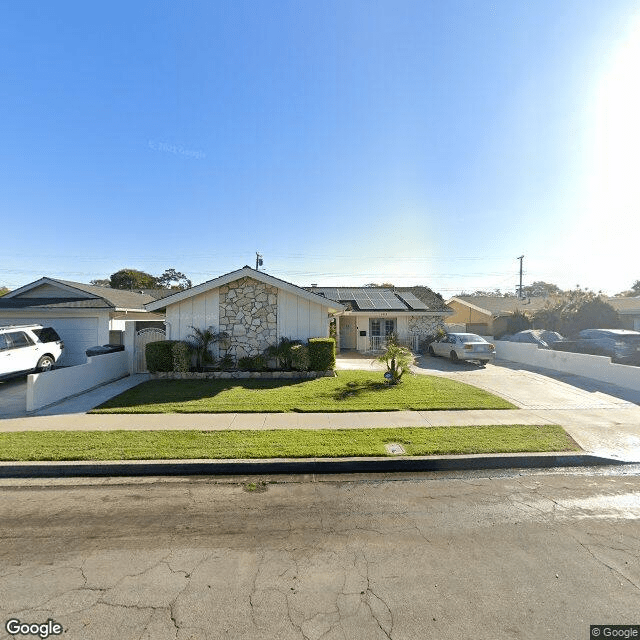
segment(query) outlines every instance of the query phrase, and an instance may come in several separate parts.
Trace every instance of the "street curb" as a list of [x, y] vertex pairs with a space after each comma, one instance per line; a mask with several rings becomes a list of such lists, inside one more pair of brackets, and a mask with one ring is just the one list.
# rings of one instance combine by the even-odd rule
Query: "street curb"
[[0, 464], [0, 478], [102, 477], [222, 475], [309, 474], [332, 474], [410, 472], [523, 468], [573, 467], [634, 464], [630, 462], [583, 453], [542, 453], [523, 455], [512, 454], [482, 455], [376, 458], [334, 458], [247, 460], [197, 460], [74, 462], [6, 462]]

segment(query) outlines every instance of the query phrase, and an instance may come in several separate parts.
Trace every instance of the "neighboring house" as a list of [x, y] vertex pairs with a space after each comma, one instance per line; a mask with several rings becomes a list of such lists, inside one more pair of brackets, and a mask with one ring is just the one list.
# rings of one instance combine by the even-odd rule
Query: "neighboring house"
[[[64, 341], [65, 348], [58, 364], [67, 366], [86, 363], [86, 348], [109, 343], [125, 344], [125, 330], [132, 336], [135, 330], [146, 326], [163, 325], [164, 316], [151, 314], [144, 308], [144, 304], [154, 300], [154, 296], [133, 291], [127, 291], [44, 277], [0, 297], [0, 325], [30, 324], [35, 323], [53, 327]], [[133, 351], [133, 336], [129, 348]]]
[[607, 302], [611, 304], [618, 313], [622, 323], [623, 328], [633, 330], [640, 331], [640, 296], [634, 297], [613, 297], [607, 298]]
[[277, 344], [282, 337], [304, 341], [314, 337], [329, 337], [330, 314], [342, 311], [343, 305], [317, 294], [246, 266], [186, 290], [176, 292], [160, 300], [145, 304], [146, 310], [155, 312], [166, 311], [167, 339], [183, 340], [193, 333], [192, 326], [201, 329], [213, 327], [215, 331], [225, 332], [230, 336], [227, 343], [217, 345], [217, 356], [229, 354], [235, 361], [243, 357], [251, 357], [261, 354], [266, 347]]
[[550, 298], [545, 297], [536, 297], [520, 299], [516, 297], [486, 296], [458, 296], [447, 300], [446, 304], [455, 312], [446, 322], [464, 325], [467, 332], [473, 333], [485, 336], [494, 336], [498, 337], [508, 332], [507, 324], [509, 316], [515, 311], [534, 312], [544, 307]]
[[306, 289], [331, 300], [335, 300], [345, 307], [344, 311], [336, 314], [336, 331], [340, 350], [354, 349], [360, 352], [381, 351], [389, 335], [395, 334], [400, 342], [416, 351], [420, 349], [420, 341], [428, 337], [433, 337], [444, 325], [444, 319], [452, 313], [437, 294], [433, 294], [427, 299], [420, 299], [406, 288], [352, 287], [322, 287], [315, 286]]

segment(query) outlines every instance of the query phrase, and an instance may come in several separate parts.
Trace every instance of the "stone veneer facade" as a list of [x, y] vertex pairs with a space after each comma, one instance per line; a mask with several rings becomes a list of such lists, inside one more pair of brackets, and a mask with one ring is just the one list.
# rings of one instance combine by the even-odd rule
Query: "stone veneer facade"
[[432, 317], [426, 316], [408, 316], [408, 330], [411, 335], [417, 335], [422, 337], [433, 336], [436, 334], [439, 329], [444, 330], [444, 322], [441, 316]]
[[277, 288], [249, 277], [243, 277], [219, 288], [219, 331], [228, 333], [230, 337], [227, 349], [220, 347], [220, 355], [230, 354], [234, 361], [244, 357], [253, 357], [262, 353], [266, 347], [277, 344]]

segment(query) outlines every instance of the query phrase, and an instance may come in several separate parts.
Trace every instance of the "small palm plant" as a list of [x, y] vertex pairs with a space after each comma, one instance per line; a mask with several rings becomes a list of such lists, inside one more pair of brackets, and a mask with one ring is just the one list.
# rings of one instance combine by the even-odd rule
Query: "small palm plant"
[[377, 360], [386, 364], [387, 371], [391, 376], [386, 376], [389, 380], [390, 384], [398, 384], [405, 372], [409, 371], [411, 366], [415, 363], [415, 357], [411, 350], [398, 344], [397, 339], [395, 335], [391, 335], [388, 340], [386, 350]]
[[214, 332], [212, 327], [201, 329], [191, 326], [194, 332], [187, 337], [187, 343], [191, 349], [196, 353], [196, 365], [198, 370], [202, 370], [205, 364], [214, 361], [210, 351], [211, 346], [217, 342], [226, 340], [229, 336], [226, 332]]

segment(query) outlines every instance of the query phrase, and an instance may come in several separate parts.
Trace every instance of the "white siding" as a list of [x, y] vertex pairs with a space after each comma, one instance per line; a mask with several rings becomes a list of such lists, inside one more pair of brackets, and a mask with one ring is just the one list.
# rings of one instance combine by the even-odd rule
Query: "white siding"
[[320, 304], [307, 300], [279, 288], [278, 293], [278, 336], [294, 339], [305, 340], [316, 337], [325, 337], [329, 336], [328, 325], [328, 309]]
[[400, 315], [396, 319], [396, 333], [399, 335], [404, 335], [408, 333], [409, 329], [408, 321], [408, 317]]
[[219, 289], [214, 289], [172, 305], [168, 307], [166, 315], [168, 334], [168, 339], [177, 340], [186, 339], [193, 331], [192, 326], [202, 330], [210, 327], [219, 328]]

